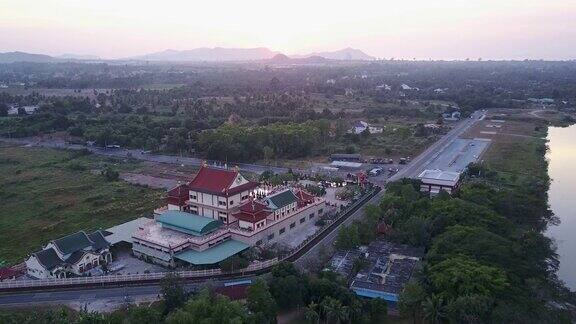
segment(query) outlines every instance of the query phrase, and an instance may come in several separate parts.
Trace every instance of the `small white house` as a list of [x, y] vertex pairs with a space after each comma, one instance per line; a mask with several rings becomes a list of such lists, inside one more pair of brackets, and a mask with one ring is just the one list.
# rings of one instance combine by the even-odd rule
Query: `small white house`
[[445, 113], [442, 115], [444, 120], [451, 121], [456, 121], [460, 119], [461, 118], [461, 114], [460, 111], [456, 111], [458, 110], [450, 112]]
[[460, 172], [455, 172], [439, 170], [431, 170], [427, 169], [422, 172], [418, 177], [422, 181], [421, 188], [421, 192], [427, 192], [431, 195], [435, 195], [443, 190], [450, 194], [458, 187], [460, 176]]
[[367, 122], [361, 121], [357, 121], [349, 131], [349, 133], [358, 134], [360, 134], [367, 130], [371, 134], [381, 133], [383, 132], [383, 128], [369, 125]]

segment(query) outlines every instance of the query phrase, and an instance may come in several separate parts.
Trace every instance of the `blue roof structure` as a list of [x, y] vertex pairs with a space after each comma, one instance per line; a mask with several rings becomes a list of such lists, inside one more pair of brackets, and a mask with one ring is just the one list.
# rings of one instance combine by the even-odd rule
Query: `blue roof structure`
[[399, 298], [398, 294], [385, 292], [386, 291], [375, 290], [363, 288], [358, 288], [352, 287], [352, 290], [359, 296], [369, 298], [379, 298], [392, 302], [398, 302]]
[[228, 240], [203, 251], [187, 250], [183, 251], [175, 255], [176, 258], [194, 265], [209, 265], [217, 263], [250, 247], [249, 245], [235, 240]]
[[220, 227], [222, 223], [211, 218], [205, 217], [190, 213], [172, 210], [171, 211], [167, 211], [157, 217], [156, 221], [162, 225], [162, 227], [196, 236], [202, 236], [214, 231]]

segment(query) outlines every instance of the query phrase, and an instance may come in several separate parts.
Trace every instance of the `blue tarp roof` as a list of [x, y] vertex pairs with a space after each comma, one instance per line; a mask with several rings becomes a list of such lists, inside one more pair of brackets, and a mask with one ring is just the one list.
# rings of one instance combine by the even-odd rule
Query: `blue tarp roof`
[[168, 228], [186, 233], [197, 236], [200, 236], [211, 232], [217, 229], [221, 224], [221, 222], [208, 217], [200, 216], [195, 214], [171, 210], [163, 213], [157, 217], [157, 222], [161, 223], [163, 227]]
[[387, 292], [368, 289], [362, 288], [358, 288], [352, 287], [352, 290], [359, 296], [370, 298], [380, 298], [385, 300], [394, 302], [398, 302], [399, 297], [398, 294], [390, 293]]
[[228, 240], [201, 252], [189, 249], [175, 255], [176, 258], [194, 265], [206, 265], [218, 263], [223, 260], [248, 248], [250, 245], [234, 240]]

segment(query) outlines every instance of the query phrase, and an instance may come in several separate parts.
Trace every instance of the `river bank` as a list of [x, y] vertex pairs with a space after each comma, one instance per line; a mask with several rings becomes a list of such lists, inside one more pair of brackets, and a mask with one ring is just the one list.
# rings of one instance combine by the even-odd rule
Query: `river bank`
[[552, 181], [548, 192], [550, 208], [559, 221], [559, 225], [553, 225], [548, 228], [547, 235], [555, 240], [560, 263], [558, 274], [559, 279], [565, 282], [566, 286], [574, 292], [576, 289], [576, 238], [574, 235], [576, 228], [576, 125], [572, 125], [568, 127], [550, 127], [548, 131], [548, 150], [546, 156], [548, 163], [548, 173]]

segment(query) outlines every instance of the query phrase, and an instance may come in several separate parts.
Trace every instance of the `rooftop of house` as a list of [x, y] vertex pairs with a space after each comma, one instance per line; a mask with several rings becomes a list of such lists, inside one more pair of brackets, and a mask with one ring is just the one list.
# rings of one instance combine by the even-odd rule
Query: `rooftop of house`
[[393, 243], [381, 240], [378, 240], [371, 243], [366, 249], [366, 256], [367, 266], [360, 270], [353, 281], [351, 287], [357, 294], [368, 297], [379, 297], [396, 302], [398, 297], [410, 279], [416, 266], [424, 254], [423, 249]]
[[280, 192], [267, 197], [266, 196], [266, 201], [269, 203], [268, 206], [273, 209], [279, 209], [289, 205], [298, 201], [298, 200], [294, 193], [290, 189], [286, 189], [286, 190]]
[[435, 180], [451, 182], [456, 182], [459, 180], [460, 174], [459, 172], [445, 171], [437, 169], [435, 170], [428, 170], [430, 169], [422, 171], [418, 177], [419, 178], [424, 181], [429, 180]]
[[240, 206], [238, 212], [234, 214], [234, 217], [241, 220], [253, 223], [261, 221], [265, 219], [271, 212], [268, 206], [264, 203], [260, 202], [256, 200], [251, 200]]
[[164, 227], [192, 235], [199, 236], [205, 235], [218, 229], [222, 224], [221, 222], [210, 218], [190, 213], [172, 210], [169, 210], [158, 216], [156, 220]]
[[197, 191], [219, 195], [232, 195], [244, 191], [253, 189], [259, 186], [259, 183], [247, 180], [235, 169], [212, 168], [203, 165], [193, 180], [188, 184], [189, 190]]
[[315, 196], [314, 196], [311, 194], [302, 189], [298, 189], [297, 191], [296, 189], [295, 195], [299, 201], [303, 203], [312, 202], [315, 200]]
[[60, 265], [67, 264], [73, 264], [80, 260], [83, 255], [89, 251], [99, 251], [106, 248], [110, 245], [101, 231], [96, 231], [90, 234], [80, 231], [52, 241], [51, 242], [63, 256], [62, 259], [54, 248], [49, 248], [33, 253], [33, 254], [46, 269], [52, 269]]
[[195, 265], [205, 265], [214, 264], [223, 260], [248, 248], [250, 246], [242, 242], [230, 239], [202, 251], [197, 251], [190, 249], [185, 250], [175, 255], [176, 258]]
[[187, 184], [179, 184], [179, 185], [175, 187], [168, 191], [168, 197], [181, 198], [188, 198], [189, 194], [189, 188]]
[[201, 244], [214, 238], [219, 237], [228, 233], [228, 229], [224, 226], [208, 233], [200, 236], [193, 234], [189, 234], [187, 231], [170, 226], [164, 226], [159, 222], [155, 220], [150, 220], [144, 224], [138, 227], [138, 228], [132, 235], [132, 239], [140, 240], [158, 245], [167, 248], [176, 248], [190, 243]]
[[64, 255], [68, 255], [81, 250], [99, 250], [109, 246], [109, 243], [105, 240], [104, 236], [101, 231], [96, 231], [90, 234], [86, 234], [83, 230], [52, 241], [56, 248]]

